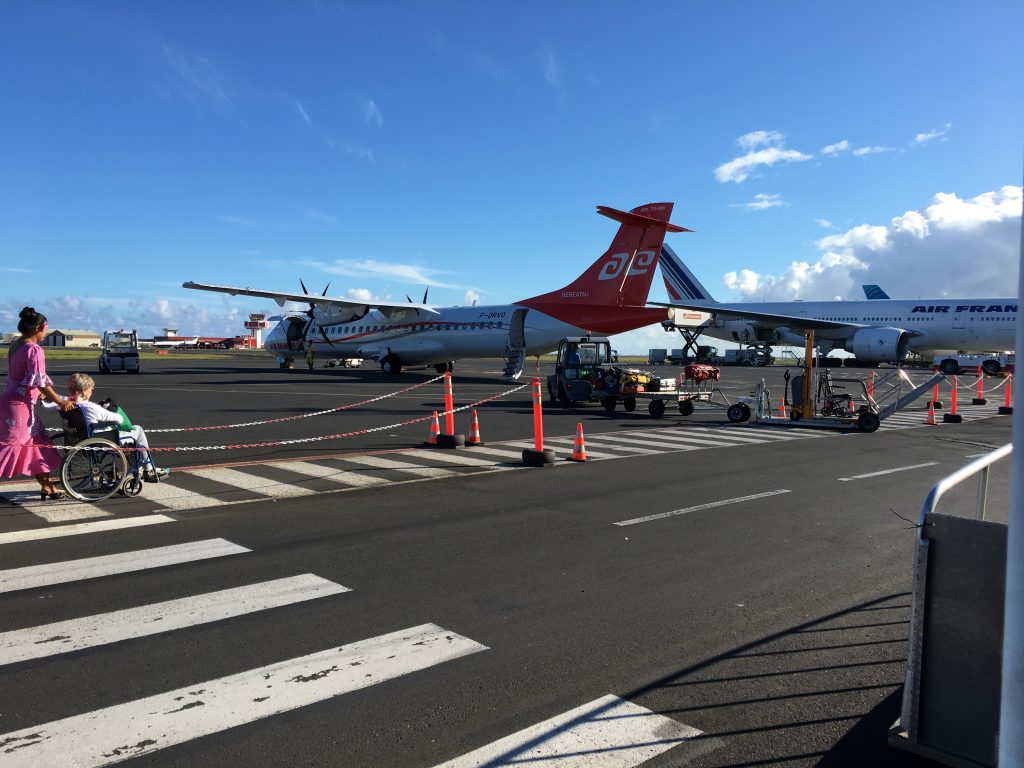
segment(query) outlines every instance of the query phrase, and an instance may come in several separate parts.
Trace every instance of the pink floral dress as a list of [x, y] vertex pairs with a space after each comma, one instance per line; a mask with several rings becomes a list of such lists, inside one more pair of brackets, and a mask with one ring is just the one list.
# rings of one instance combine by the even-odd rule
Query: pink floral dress
[[43, 423], [35, 419], [34, 406], [39, 396], [39, 387], [53, 385], [45, 370], [45, 357], [42, 349], [34, 343], [24, 343], [8, 359], [8, 375], [6, 385], [0, 396], [0, 478], [47, 473], [59, 468], [61, 459], [48, 437]]

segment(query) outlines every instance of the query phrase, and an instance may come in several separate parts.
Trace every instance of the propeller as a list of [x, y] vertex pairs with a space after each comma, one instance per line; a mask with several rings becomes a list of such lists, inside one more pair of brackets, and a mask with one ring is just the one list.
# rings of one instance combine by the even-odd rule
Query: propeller
[[[315, 315], [316, 304], [315, 301], [310, 301], [309, 308], [305, 313], [309, 320], [303, 332], [302, 343], [303, 348], [305, 348], [309, 330], [312, 326]], [[320, 334], [327, 344], [333, 346], [334, 344], [327, 335], [322, 326], [319, 329]], [[304, 294], [309, 295], [309, 291], [300, 277], [300, 284]], [[328, 281], [320, 296], [325, 296], [330, 285]]]
[[[421, 303], [426, 304], [428, 299], [429, 287], [428, 285], [424, 293], [423, 298]], [[407, 292], [406, 297], [408, 302], [413, 304], [413, 301]]]

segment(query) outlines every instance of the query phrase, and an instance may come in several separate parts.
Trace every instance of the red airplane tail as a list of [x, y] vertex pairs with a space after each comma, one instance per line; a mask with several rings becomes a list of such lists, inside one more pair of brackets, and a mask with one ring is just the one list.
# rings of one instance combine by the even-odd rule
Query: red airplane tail
[[517, 303], [592, 332], [619, 333], [666, 319], [668, 314], [666, 310], [645, 307], [659, 259], [666, 232], [682, 232], [693, 231], [669, 223], [673, 203], [653, 203], [633, 209], [629, 213], [598, 205], [597, 212], [618, 221], [620, 226], [608, 250], [577, 279], [562, 289], [537, 296]]

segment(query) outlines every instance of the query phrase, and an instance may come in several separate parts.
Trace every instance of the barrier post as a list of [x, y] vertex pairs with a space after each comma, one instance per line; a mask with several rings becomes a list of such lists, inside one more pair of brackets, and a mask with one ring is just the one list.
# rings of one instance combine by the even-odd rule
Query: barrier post
[[465, 435], [455, 434], [454, 421], [454, 405], [451, 376], [450, 372], [444, 372], [446, 423], [446, 432], [438, 435], [437, 443], [438, 447], [445, 448], [456, 448], [465, 446], [466, 441]]
[[937, 382], [933, 387], [932, 399], [928, 406], [937, 409], [943, 409], [943, 403], [938, 399], [939, 386]]
[[962, 423], [962, 416], [957, 413], [957, 390], [958, 380], [956, 376], [952, 376], [952, 381], [951, 404], [951, 409], [949, 413], [944, 414], [943, 419], [944, 423]]
[[1009, 374], [1005, 380], [1005, 384], [1006, 388], [1004, 404], [998, 408], [998, 413], [1001, 415], [1013, 415], [1013, 408], [1011, 403], [1013, 380], [1013, 374]]
[[555, 451], [543, 447], [542, 399], [541, 394], [541, 385], [539, 377], [535, 377], [532, 382], [534, 434], [534, 449], [522, 449], [522, 462], [528, 466], [541, 467], [554, 466], [556, 456]]
[[987, 400], [984, 397], [984, 386], [983, 388], [984, 375], [983, 368], [979, 365], [977, 369], [978, 373], [977, 392], [976, 397], [972, 399], [972, 405], [983, 405], [987, 404]]

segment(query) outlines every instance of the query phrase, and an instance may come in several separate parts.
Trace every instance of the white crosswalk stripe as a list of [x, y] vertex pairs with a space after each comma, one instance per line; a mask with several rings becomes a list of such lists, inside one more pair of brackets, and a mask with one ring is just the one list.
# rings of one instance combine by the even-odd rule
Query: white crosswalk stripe
[[29, 589], [118, 574], [249, 552], [247, 548], [236, 545], [221, 539], [211, 539], [191, 543], [56, 563], [50, 563], [0, 571], [0, 593]]
[[170, 631], [345, 592], [349, 589], [311, 574], [297, 576], [169, 601], [24, 629], [0, 633], [0, 666], [84, 649]]
[[[322, 464], [313, 459], [298, 461], [281, 461], [249, 465], [244, 469], [217, 467], [184, 470], [173, 474], [168, 482], [146, 484], [140, 499], [153, 504], [160, 510], [188, 511], [252, 501], [252, 495], [232, 495], [235, 489], [264, 498], [284, 498], [314, 495], [324, 490], [323, 484], [312, 487], [306, 478], [314, 478], [336, 486], [339, 491], [396, 483], [465, 475], [467, 470], [507, 470], [523, 468], [522, 449], [535, 447], [532, 440], [519, 440], [457, 449], [413, 448], [380, 454], [340, 456]], [[761, 445], [838, 436], [842, 431], [816, 429], [779, 419], [772, 423], [728, 425], [681, 422], [674, 426], [596, 433], [584, 437], [588, 460], [607, 460], [712, 448]], [[110, 517], [112, 513], [101, 505], [64, 501], [40, 502], [33, 482], [0, 485], [0, 498], [18, 505], [52, 524], [72, 525], [91, 518]], [[896, 413], [882, 421], [881, 430], [925, 428], [926, 411], [915, 409]], [[959, 410], [965, 422], [997, 416], [998, 405], [967, 406]], [[569, 457], [576, 435], [560, 435], [546, 438], [545, 446], [557, 449], [559, 460]], [[221, 493], [187, 488], [191, 477], [211, 480], [231, 490]], [[274, 477], [260, 476], [266, 467], [274, 471]], [[937, 416], [938, 426], [956, 426], [943, 424], [941, 411]], [[555, 466], [572, 466], [571, 462], [558, 461]], [[379, 470], [391, 470], [402, 474], [397, 476]], [[7, 541], [0, 533], [0, 544]]]
[[199, 682], [184, 688], [0, 735], [0, 744], [4, 745], [3, 765], [7, 768], [62, 765], [99, 766], [135, 757], [348, 693], [487, 649], [483, 645], [433, 624], [424, 624], [225, 677]]
[[701, 734], [699, 730], [612, 695], [609, 695], [549, 719], [440, 765], [435, 768], [473, 768], [533, 765], [558, 768], [628, 768], [641, 765]]

